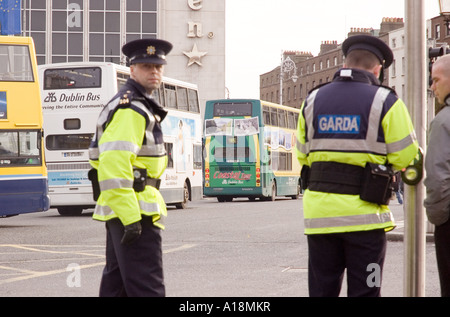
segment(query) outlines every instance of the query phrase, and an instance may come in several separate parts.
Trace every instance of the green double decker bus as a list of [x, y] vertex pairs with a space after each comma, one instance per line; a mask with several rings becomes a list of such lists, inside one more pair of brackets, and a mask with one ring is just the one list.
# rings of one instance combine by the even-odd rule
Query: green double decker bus
[[238, 197], [247, 197], [251, 200], [275, 200], [275, 196], [286, 196], [297, 199], [301, 192], [300, 181], [300, 165], [295, 155], [296, 130], [298, 117], [300, 110], [260, 100], [250, 99], [223, 99], [207, 101], [205, 108], [204, 127], [204, 196], [217, 197], [219, 202], [231, 201]]

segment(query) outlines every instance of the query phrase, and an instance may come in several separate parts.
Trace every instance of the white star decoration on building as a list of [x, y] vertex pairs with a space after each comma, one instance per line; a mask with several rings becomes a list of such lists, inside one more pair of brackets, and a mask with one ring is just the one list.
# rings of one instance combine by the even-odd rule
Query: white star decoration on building
[[197, 45], [195, 43], [191, 51], [189, 52], [183, 51], [184, 54], [189, 58], [188, 67], [194, 64], [195, 63], [199, 65], [200, 66], [202, 66], [201, 59], [201, 58], [207, 54], [207, 52], [204, 52], [198, 51]]

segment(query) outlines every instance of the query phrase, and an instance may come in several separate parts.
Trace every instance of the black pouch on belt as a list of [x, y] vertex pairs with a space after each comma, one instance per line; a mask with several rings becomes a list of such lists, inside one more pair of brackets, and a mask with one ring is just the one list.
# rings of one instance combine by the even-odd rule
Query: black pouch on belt
[[364, 172], [361, 187], [360, 197], [362, 200], [374, 203], [387, 205], [392, 195], [392, 179], [394, 174], [392, 169], [389, 165], [385, 165], [372, 163], [367, 163]]
[[93, 168], [91, 168], [88, 173], [88, 178], [91, 182], [93, 191], [93, 197], [94, 201], [97, 201], [100, 194], [100, 189], [98, 179], [98, 174], [97, 169]]

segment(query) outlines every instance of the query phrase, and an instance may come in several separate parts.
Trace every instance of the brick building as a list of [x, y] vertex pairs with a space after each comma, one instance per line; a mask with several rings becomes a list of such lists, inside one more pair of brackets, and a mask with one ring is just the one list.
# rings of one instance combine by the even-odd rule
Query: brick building
[[433, 18], [429, 21], [429, 28], [427, 32], [428, 38], [432, 39], [436, 42], [436, 46], [438, 47], [445, 43], [450, 45], [450, 32], [449, 23], [446, 23], [445, 18], [442, 16], [438, 16]]
[[[342, 67], [344, 62], [344, 57], [341, 49], [341, 45], [334, 41], [322, 41], [320, 48], [319, 55], [315, 56], [308, 52], [290, 51], [283, 52], [283, 61], [289, 57], [295, 64], [297, 80], [293, 80], [295, 77], [293, 71], [289, 72], [283, 72], [282, 76], [282, 104], [289, 106], [299, 108], [309, 91], [318, 85], [331, 81], [336, 71]], [[280, 99], [280, 65], [270, 72], [260, 75], [260, 98], [272, 102], [279, 103]], [[379, 37], [389, 45], [389, 32], [404, 27], [403, 19], [399, 18], [383, 18], [379, 29], [365, 28], [351, 28], [348, 36], [360, 34], [367, 34]], [[389, 72], [385, 71], [385, 78], [389, 78]]]

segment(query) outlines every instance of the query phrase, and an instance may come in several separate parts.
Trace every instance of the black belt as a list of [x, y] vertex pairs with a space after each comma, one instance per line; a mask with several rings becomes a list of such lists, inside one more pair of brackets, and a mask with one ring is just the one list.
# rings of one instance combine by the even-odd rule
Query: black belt
[[364, 173], [364, 168], [359, 166], [334, 162], [316, 162], [312, 163], [309, 176], [308, 189], [315, 191], [342, 194], [359, 195], [361, 191], [361, 186]]

